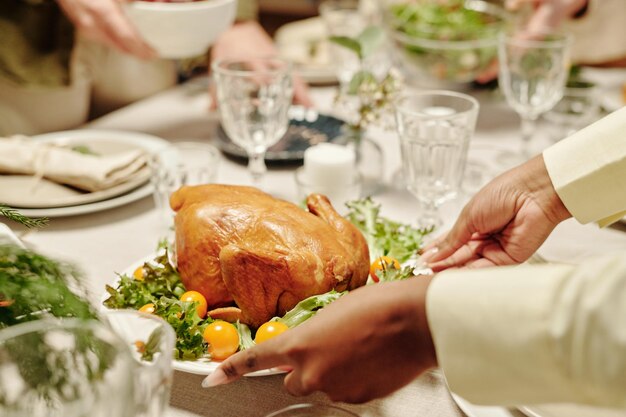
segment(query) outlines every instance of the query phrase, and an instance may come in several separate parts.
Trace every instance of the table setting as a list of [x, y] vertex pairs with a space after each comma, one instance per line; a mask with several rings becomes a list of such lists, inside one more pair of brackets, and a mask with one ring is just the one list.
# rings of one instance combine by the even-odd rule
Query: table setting
[[[235, 416], [284, 417], [317, 416], [566, 417], [620, 417], [624, 412], [568, 405], [476, 406], [449, 390], [442, 372], [433, 369], [387, 397], [360, 404], [335, 403], [319, 392], [298, 399], [284, 390], [285, 369], [273, 368], [249, 374], [232, 384], [203, 389], [203, 381], [226, 357], [294, 328], [349, 291], [364, 286], [432, 273], [420, 264], [420, 249], [452, 226], [464, 206], [479, 189], [500, 174], [625, 103], [598, 98], [626, 79], [625, 71], [582, 68], [573, 79], [569, 69], [569, 37], [557, 32], [540, 39], [522, 39], [508, 27], [513, 19], [504, 11], [482, 0], [469, 0], [456, 18], [465, 29], [452, 36], [437, 33], [441, 4], [426, 12], [407, 1], [388, 1], [381, 15], [366, 13], [349, 2], [328, 1], [316, 21], [304, 21], [302, 43], [323, 33], [330, 66], [310, 73], [312, 108], [293, 104], [293, 76], [303, 64], [293, 64], [294, 43], [285, 41], [279, 57], [223, 59], [211, 63], [211, 76], [199, 76], [93, 120], [75, 130], [0, 138], [0, 215], [0, 273], [14, 262], [18, 287], [0, 279], [0, 311], [20, 311], [0, 325], [0, 411], [8, 416], [65, 416], [100, 415], [165, 417]], [[626, 251], [626, 219], [606, 229], [569, 219], [558, 226], [528, 263], [579, 263], [593, 256]], [[144, 35], [163, 43], [160, 53], [173, 60], [194, 54], [149, 33], [155, 23], [142, 14], [167, 11], [167, 4], [144, 2], [133, 12]], [[58, 312], [53, 300], [37, 295], [28, 309], [26, 288], [36, 289], [38, 273], [67, 297]], [[472, 81], [499, 60], [498, 89], [478, 85]], [[225, 17], [220, 24], [229, 25], [234, 18], [234, 1], [213, 0]], [[43, 228], [10, 221], [19, 218], [45, 219]], [[224, 28], [213, 28], [198, 48], [206, 48]], [[424, 15], [437, 20], [427, 31]], [[320, 263], [340, 271], [332, 275]], [[53, 321], [48, 316], [75, 318]]]

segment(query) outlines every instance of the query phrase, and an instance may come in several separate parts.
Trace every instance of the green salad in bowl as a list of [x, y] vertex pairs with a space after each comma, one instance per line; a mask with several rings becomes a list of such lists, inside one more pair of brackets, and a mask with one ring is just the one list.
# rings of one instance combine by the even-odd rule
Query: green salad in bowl
[[508, 20], [506, 12], [499, 6], [480, 0], [403, 0], [388, 0], [386, 4], [385, 24], [394, 45], [394, 57], [409, 82], [429, 86], [468, 83], [497, 62], [497, 36], [505, 27]]

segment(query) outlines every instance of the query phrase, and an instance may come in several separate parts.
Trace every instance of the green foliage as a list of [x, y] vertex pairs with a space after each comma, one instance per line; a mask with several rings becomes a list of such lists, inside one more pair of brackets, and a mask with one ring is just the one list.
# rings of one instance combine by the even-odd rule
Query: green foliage
[[393, 221], [380, 216], [380, 205], [375, 203], [369, 198], [353, 201], [346, 204], [350, 210], [347, 217], [363, 234], [367, 242], [370, 253], [370, 259], [376, 259], [382, 256], [388, 256], [397, 259], [401, 264], [414, 256], [423, 245], [425, 236], [433, 231], [433, 228], [423, 229], [415, 228], [409, 225]]
[[357, 37], [353, 38], [345, 36], [332, 36], [328, 39], [334, 43], [350, 50], [356, 54], [360, 60], [365, 59], [378, 49], [382, 44], [384, 40], [384, 31], [379, 27], [373, 26], [369, 26], [362, 31]]
[[155, 305], [155, 314], [164, 319], [171, 325], [176, 334], [176, 342], [174, 357], [181, 360], [193, 360], [207, 356], [207, 347], [202, 336], [205, 327], [213, 321], [209, 318], [205, 319], [200, 318], [196, 311], [196, 303], [183, 302], [178, 299], [186, 290], [178, 273], [168, 261], [167, 250], [154, 259], [143, 264], [143, 276], [141, 280], [127, 275], [121, 275], [117, 287], [105, 286], [109, 296], [104, 302], [105, 306], [112, 309], [128, 308], [138, 309], [146, 304], [151, 303]]
[[2, 204], [0, 204], [0, 215], [23, 225], [29, 228], [40, 228], [48, 225], [49, 219], [45, 217], [33, 219], [23, 215], [18, 210]]
[[201, 358], [208, 357], [207, 350], [207, 345], [203, 338], [203, 334], [204, 330], [213, 320], [209, 317], [205, 319], [199, 317], [196, 310], [196, 302], [183, 302], [175, 298], [163, 297], [155, 303], [155, 314], [167, 321], [174, 330], [176, 334], [176, 343], [174, 353], [174, 358], [181, 360], [195, 360]]
[[319, 310], [347, 293], [347, 291], [339, 292], [332, 290], [326, 293], [309, 297], [299, 302], [294, 308], [289, 311], [281, 318], [272, 319], [281, 322], [291, 328], [301, 324], [305, 321], [314, 316]]
[[126, 308], [139, 309], [144, 305], [150, 303], [156, 304], [162, 297], [178, 298], [186, 291], [178, 273], [168, 261], [167, 251], [158, 256], [154, 260], [143, 263], [143, 279], [139, 280], [127, 275], [121, 275], [116, 288], [107, 285], [106, 290], [110, 297], [104, 301], [104, 305], [109, 308], [114, 309]]
[[239, 337], [239, 350], [244, 350], [249, 348], [255, 345], [255, 343], [252, 337], [249, 327], [245, 324], [238, 321], [235, 324]]
[[74, 267], [68, 264], [53, 260], [33, 252], [11, 245], [0, 245], [0, 301], [2, 305], [0, 309], [0, 328], [6, 327], [24, 322], [47, 317], [76, 317], [86, 319], [96, 319], [96, 313], [87, 301], [86, 292], [82, 284], [82, 274]]
[[[12, 245], [0, 245], [0, 329], [36, 320], [50, 320], [50, 328], [54, 328], [54, 318], [97, 319], [97, 314], [87, 300], [86, 290], [82, 287], [82, 274], [73, 266]], [[115, 347], [94, 337], [91, 329], [86, 327], [72, 330], [75, 346], [71, 351], [49, 345], [44, 333], [32, 332], [4, 341], [0, 354], [0, 362], [14, 363], [27, 388], [23, 390], [51, 401], [70, 401], [81, 397], [84, 388], [90, 381], [99, 380], [115, 359]], [[0, 392], [0, 404], [11, 408], [12, 400]]]

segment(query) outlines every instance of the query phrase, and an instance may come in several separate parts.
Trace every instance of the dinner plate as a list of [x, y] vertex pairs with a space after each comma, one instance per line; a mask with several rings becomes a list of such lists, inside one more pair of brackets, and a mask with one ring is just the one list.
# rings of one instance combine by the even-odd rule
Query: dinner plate
[[[221, 362], [207, 360], [183, 361], [173, 359], [172, 367], [176, 370], [193, 374], [204, 375], [209, 375], [219, 366]], [[146, 262], [153, 260], [160, 254], [154, 253], [133, 263], [123, 271], [119, 275], [127, 275], [131, 276], [135, 270]], [[270, 369], [266, 370], [262, 370], [243, 375], [249, 377], [266, 376], [284, 373], [286, 371], [275, 369]], [[101, 297], [100, 310], [104, 314], [112, 310], [104, 306], [103, 302], [110, 296], [105, 290]], [[115, 275], [107, 284], [115, 288], [119, 280], [119, 276]]]
[[[289, 112], [290, 120], [289, 128], [281, 140], [267, 150], [265, 157], [266, 163], [292, 163], [301, 162], [304, 157], [304, 151], [309, 147], [316, 144], [327, 142], [338, 142], [343, 134], [344, 121], [332, 116], [321, 114], [315, 110], [293, 105]], [[247, 159], [247, 152], [232, 141], [221, 126], [218, 128], [217, 145], [226, 155], [240, 159]]]
[[[148, 181], [150, 177], [149, 167], [144, 167], [134, 175], [130, 181], [100, 192], [86, 193], [47, 181], [36, 184], [45, 192], [39, 195], [50, 197], [49, 204], [42, 198], [35, 203], [32, 199], [26, 208], [20, 208], [21, 213], [30, 217], [59, 217], [90, 213], [121, 206], [145, 197], [152, 193], [152, 186]], [[36, 140], [72, 145], [83, 145], [97, 153], [113, 153], [132, 149], [141, 148], [150, 153], [154, 152], [170, 144], [165, 140], [154, 136], [136, 132], [109, 130], [84, 129], [71, 131], [57, 132], [34, 136]], [[20, 184], [30, 186], [32, 179], [27, 176], [0, 176], [0, 201], [6, 202], [11, 199], [9, 195], [3, 195], [7, 189], [6, 184], [14, 186]], [[22, 204], [12, 204], [19, 201], [7, 204], [18, 207]], [[19, 196], [12, 199], [19, 200]]]

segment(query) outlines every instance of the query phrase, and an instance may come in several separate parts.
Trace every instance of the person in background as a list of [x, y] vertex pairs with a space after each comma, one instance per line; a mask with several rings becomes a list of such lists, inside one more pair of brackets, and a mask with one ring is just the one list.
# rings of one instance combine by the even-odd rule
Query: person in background
[[[524, 27], [530, 32], [543, 33], [557, 29], [561, 29], [572, 34], [574, 39], [571, 51], [571, 59], [574, 64], [581, 65], [611, 67], [626, 67], [626, 33], [626, 1], [620, 0], [504, 0], [504, 6], [513, 13], [523, 14], [529, 13]], [[479, 76], [476, 81], [480, 83], [486, 83], [497, 77], [497, 67], [493, 67]]]
[[626, 66], [626, 12], [626, 3], [622, 0], [506, 0], [505, 4], [511, 11], [518, 11], [528, 5], [534, 7], [528, 22], [528, 30], [540, 32], [561, 27], [574, 35], [574, 42], [571, 55], [572, 62], [583, 65]]
[[[0, 66], [0, 135], [8, 135], [17, 133], [30, 134], [71, 128], [86, 122], [91, 100], [91, 116], [95, 117], [175, 85], [177, 81], [177, 70], [175, 61], [159, 59], [147, 42], [143, 40], [124, 14], [120, 0], [3, 0], [0, 4]], [[258, 54], [276, 54], [272, 40], [254, 20], [257, 12], [255, 0], [239, 0], [238, 5], [238, 23], [215, 44], [211, 54], [213, 60], [238, 54], [246, 56], [254, 51]], [[297, 80], [296, 99], [310, 106], [305, 84]]]
[[606, 225], [626, 215], [626, 107], [545, 150], [543, 154], [505, 173], [488, 184], [467, 204], [451, 231], [428, 248], [424, 256], [438, 275], [360, 287], [327, 306], [309, 321], [278, 336], [228, 358], [202, 383], [205, 388], [231, 382], [249, 372], [276, 367], [289, 371], [285, 379], [286, 390], [297, 396], [323, 390], [334, 401], [363, 402], [392, 393], [431, 367], [441, 366], [451, 390], [474, 403], [507, 405], [564, 402], [626, 408], [626, 257], [623, 253], [585, 261], [582, 265], [559, 264], [508, 266], [528, 260], [558, 223], [572, 216], [582, 223], [595, 222]]

